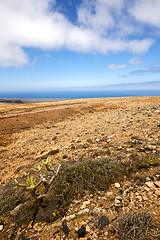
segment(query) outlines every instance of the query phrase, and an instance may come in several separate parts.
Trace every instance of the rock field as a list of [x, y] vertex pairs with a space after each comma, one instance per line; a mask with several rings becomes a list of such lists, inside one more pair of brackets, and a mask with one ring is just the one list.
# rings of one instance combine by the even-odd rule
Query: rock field
[[[140, 159], [149, 159], [147, 163], [149, 165], [136, 172], [133, 178], [124, 177], [121, 181], [111, 183], [109, 187], [106, 191], [97, 191], [94, 193], [86, 192], [81, 196], [75, 198], [62, 218], [57, 219], [51, 223], [41, 222], [26, 226], [16, 227], [16, 235], [21, 237], [12, 238], [15, 227], [14, 223], [9, 223], [8, 217], [5, 224], [0, 225], [0, 236], [2, 233], [2, 239], [68, 239], [102, 239], [123, 239], [118, 236], [117, 223], [119, 218], [125, 213], [141, 211], [142, 212], [148, 211], [151, 215], [157, 227], [154, 231], [154, 236], [149, 239], [159, 239], [160, 235], [158, 228], [160, 228], [160, 166], [158, 162], [160, 159], [160, 97], [134, 97], [132, 98], [84, 99], [55, 103], [51, 103], [0, 105], [0, 186], [1, 192], [3, 195], [3, 188], [10, 179], [21, 177], [24, 173], [40, 164], [42, 159], [51, 156], [55, 166], [59, 164], [59, 157], [61, 152], [62, 153], [65, 164], [74, 164], [89, 159], [97, 159], [106, 158], [115, 159], [123, 163], [129, 160], [136, 155]], [[157, 161], [155, 165], [153, 161]]]

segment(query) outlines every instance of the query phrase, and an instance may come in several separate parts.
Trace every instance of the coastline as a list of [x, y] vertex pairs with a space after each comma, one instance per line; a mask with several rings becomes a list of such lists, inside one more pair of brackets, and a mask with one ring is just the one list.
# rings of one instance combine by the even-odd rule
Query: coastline
[[160, 96], [160, 89], [152, 90], [154, 89], [146, 90], [120, 90], [122, 89], [117, 90], [97, 89], [92, 90], [88, 89], [90, 90], [72, 90], [46, 91], [36, 92], [38, 91], [32, 92], [2, 92], [0, 90], [0, 102], [4, 101], [7, 103], [31, 103], [52, 102], [57, 102], [67, 100], [97, 98], [105, 98], [126, 97], [139, 97], [156, 96]]
[[69, 98], [3, 98], [5, 99], [0, 99], [0, 103], [1, 105], [4, 104], [19, 104], [34, 103], [52, 102], [57, 102], [61, 101], [70, 100]]

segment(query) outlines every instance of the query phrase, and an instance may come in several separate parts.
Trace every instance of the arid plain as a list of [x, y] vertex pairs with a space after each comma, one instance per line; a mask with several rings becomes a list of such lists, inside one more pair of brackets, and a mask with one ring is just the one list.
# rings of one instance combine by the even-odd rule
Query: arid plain
[[[1, 192], [10, 179], [20, 177], [24, 173], [40, 164], [42, 158], [51, 155], [53, 161], [56, 166], [59, 162], [59, 156], [61, 151], [65, 163], [80, 162], [88, 158], [95, 160], [105, 157], [116, 159], [121, 162], [128, 161], [135, 153], [139, 158], [154, 157], [159, 160], [160, 154], [160, 97], [130, 97], [126, 98], [112, 98], [69, 100], [67, 101], [42, 103], [26, 104], [0, 104], [0, 182]], [[159, 208], [160, 186], [155, 185], [155, 190], [144, 184], [147, 182], [160, 182], [160, 176], [159, 165], [151, 166], [144, 170], [144, 178], [148, 179], [142, 184], [147, 190], [142, 192], [142, 186], [134, 180], [129, 183], [126, 178], [120, 183], [120, 187], [117, 187], [112, 183], [109, 188], [110, 195], [105, 192], [98, 195], [87, 195], [77, 200], [78, 202], [72, 204], [66, 215], [73, 215], [77, 210], [84, 209], [81, 205], [86, 202], [90, 213], [97, 207], [106, 208], [106, 201], [111, 204], [115, 198], [124, 192], [126, 188], [138, 185], [137, 193], [133, 191], [133, 200], [139, 204], [144, 203], [144, 209], [150, 210], [156, 222], [160, 227], [160, 210]], [[74, 237], [73, 228], [78, 230], [81, 224], [88, 225], [88, 231], [85, 239], [110, 239], [114, 239], [114, 234], [110, 234], [107, 229], [108, 235], [104, 232], [98, 236], [98, 230], [94, 230], [94, 226], [92, 226], [91, 215], [79, 220], [70, 220], [71, 232]], [[63, 239], [63, 234], [58, 224], [55, 226], [45, 224], [42, 231], [37, 230], [37, 239]], [[140, 173], [136, 172], [138, 180], [139, 174], [143, 175], [143, 168]], [[31, 236], [31, 233], [26, 232], [26, 236]], [[8, 224], [4, 229], [9, 228]], [[129, 206], [124, 204], [124, 208]], [[97, 198], [97, 204], [94, 203]], [[53, 235], [57, 230], [57, 234]]]

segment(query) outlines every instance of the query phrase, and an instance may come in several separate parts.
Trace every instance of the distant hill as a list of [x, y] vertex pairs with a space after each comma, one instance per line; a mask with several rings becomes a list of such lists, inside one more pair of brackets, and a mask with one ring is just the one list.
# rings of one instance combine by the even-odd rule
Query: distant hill
[[0, 99], [0, 102], [5, 103], [14, 103], [23, 104], [24, 102], [20, 99]]

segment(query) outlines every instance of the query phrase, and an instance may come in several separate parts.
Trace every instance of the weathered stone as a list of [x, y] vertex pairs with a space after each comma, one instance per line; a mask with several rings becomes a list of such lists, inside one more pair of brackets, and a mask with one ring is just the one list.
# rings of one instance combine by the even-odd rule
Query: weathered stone
[[147, 147], [146, 145], [146, 149], [151, 150], [151, 151], [156, 149], [156, 146], [152, 145], [148, 145]]
[[11, 212], [10, 210], [10, 215], [12, 216], [16, 216], [22, 206], [22, 204], [19, 204], [19, 205], [15, 207]]
[[79, 208], [81, 209], [85, 209], [88, 204], [89, 206], [90, 202], [91, 201], [84, 201], [81, 207]]
[[57, 138], [57, 136], [55, 136], [51, 139], [54, 140], [58, 139]]
[[86, 228], [86, 232], [89, 233], [91, 230], [89, 226], [87, 224]]
[[106, 191], [106, 194], [108, 197], [113, 196], [113, 192], [112, 191], [108, 191], [107, 193]]
[[155, 190], [155, 186], [153, 182], [151, 181], [149, 182], [144, 183], [148, 186], [146, 187], [149, 187], [152, 191]]
[[148, 177], [146, 177], [146, 181], [149, 182], [152, 180]]
[[70, 229], [69, 223], [65, 220], [62, 222], [63, 231], [66, 235], [67, 236], [68, 236], [71, 230]]
[[153, 183], [156, 185], [159, 189], [160, 187], [160, 181], [157, 181]]
[[115, 187], [118, 188], [120, 188], [120, 184], [119, 183], [115, 183]]
[[130, 188], [126, 189], [123, 191], [123, 196], [126, 197], [130, 191]]
[[80, 211], [77, 213], [76, 214], [77, 216], [84, 215], [89, 213], [89, 209], [87, 208], [85, 209], [84, 209]]
[[50, 156], [53, 155], [57, 154], [58, 152], [59, 154], [59, 149], [54, 149], [45, 154], [40, 157], [41, 159], [45, 159]]
[[63, 218], [63, 220], [69, 221], [75, 218], [75, 214], [71, 215], [70, 215]]
[[0, 231], [4, 230], [3, 229], [3, 225], [0, 225]]
[[105, 215], [107, 214], [106, 210], [99, 207], [100, 208], [95, 207], [93, 210], [93, 214], [100, 216]]
[[36, 223], [46, 221], [50, 220], [49, 219], [53, 213], [57, 208], [56, 204], [53, 202], [51, 203], [46, 207], [41, 209], [40, 209], [36, 217], [35, 222]]
[[144, 196], [143, 199], [143, 201], [147, 201], [148, 199], [148, 198]]
[[81, 238], [85, 237], [86, 233], [86, 229], [85, 226], [82, 226], [78, 231], [78, 237]]
[[99, 219], [98, 223], [98, 227], [102, 230], [104, 227], [105, 226], [109, 224], [109, 219], [105, 216], [104, 215]]
[[116, 214], [115, 216], [114, 213], [107, 213], [107, 217], [109, 221], [110, 224], [113, 220], [117, 219], [116, 218]]
[[121, 205], [122, 197], [121, 196], [117, 196], [115, 199], [114, 203], [116, 207], [120, 206]]
[[53, 227], [59, 227], [63, 224], [62, 223], [61, 221], [57, 221], [59, 222], [55, 222], [50, 226]]
[[144, 186], [144, 189], [148, 192], [151, 190], [146, 186]]
[[158, 196], [160, 196], [160, 189], [156, 189], [155, 194]]

